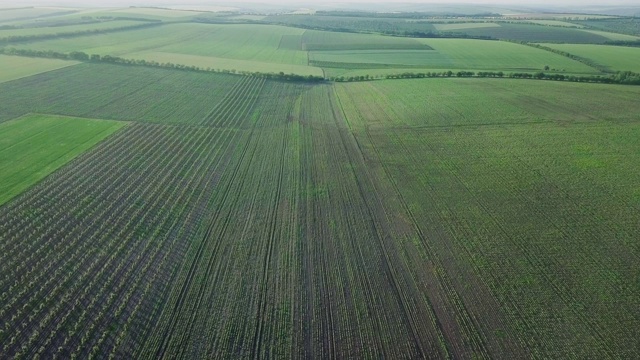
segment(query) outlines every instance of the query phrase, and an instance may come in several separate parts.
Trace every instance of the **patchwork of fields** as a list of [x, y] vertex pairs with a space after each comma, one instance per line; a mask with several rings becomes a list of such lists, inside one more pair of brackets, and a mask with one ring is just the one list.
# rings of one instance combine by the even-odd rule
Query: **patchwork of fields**
[[[591, 74], [599, 71], [578, 61], [547, 51], [509, 42], [465, 39], [418, 39], [365, 34], [329, 32], [299, 29], [268, 25], [211, 24], [179, 23], [144, 29], [87, 36], [40, 41], [11, 45], [18, 49], [65, 52], [81, 51], [90, 54], [107, 55], [165, 63], [179, 64], [207, 69], [246, 72], [280, 73], [320, 76], [344, 75], [360, 69], [372, 69], [372, 73], [395, 73], [394, 69], [445, 70], [469, 69], [476, 71], [540, 71], [546, 66], [566, 74]], [[581, 30], [521, 24], [520, 27], [533, 26], [547, 31], [564, 30], [581, 31]], [[530, 39], [536, 41], [553, 40], [553, 38], [540, 37]]]
[[601, 65], [606, 67], [614, 71], [629, 71], [640, 72], [640, 63], [638, 60], [640, 57], [640, 48], [634, 47], [609, 46], [597, 45], [565, 44], [543, 44], [546, 46], [573, 54], [585, 58], [590, 59]]
[[[148, 359], [256, 358], [515, 358], [631, 359], [640, 357], [640, 242], [640, 110], [640, 87], [587, 83], [609, 70], [638, 71], [636, 48], [594, 44], [630, 36], [569, 27], [573, 20], [547, 15], [537, 24], [479, 22], [470, 17], [432, 24], [419, 19], [349, 16], [212, 14], [155, 8], [0, 10], [0, 23], [24, 24], [0, 30], [13, 32], [94, 26], [98, 16], [122, 23], [114, 14], [166, 21], [152, 28], [15, 43], [16, 49], [45, 50], [52, 59], [74, 51], [155, 61], [160, 64], [111, 64], [93, 59], [79, 62], [0, 55], [0, 358], [139, 358]], [[583, 82], [461, 76], [363, 81], [390, 73], [433, 70], [533, 72], [592, 76]], [[576, 42], [544, 45], [578, 56], [577, 60], [547, 50], [505, 41], [403, 35], [392, 31], [446, 31], [513, 36], [512, 40]], [[363, 75], [359, 82], [307, 82], [304, 78], [263, 76], [273, 71], [318, 76]], [[261, 23], [197, 23], [189, 19], [201, 16], [198, 21], [278, 22], [307, 27], [297, 28]], [[158, 66], [169, 63], [222, 71], [218, 73]], [[324, 28], [344, 28], [345, 32], [320, 31]], [[251, 72], [242, 76], [223, 72]]]
[[116, 29], [144, 24], [146, 22], [136, 21], [120, 20], [118, 21], [108, 21], [86, 24], [62, 26], [52, 28], [50, 27], [36, 27], [0, 30], [0, 41], [9, 38], [17, 36], [27, 36], [52, 35], [52, 29], [54, 29], [55, 33], [69, 33], [85, 31], [100, 31]]
[[[635, 87], [494, 80], [450, 79], [329, 85], [294, 84], [247, 77], [148, 69], [84, 64], [0, 85], [4, 96], [33, 93], [32, 106], [42, 111], [127, 120], [133, 123], [0, 208], [2, 318], [0, 342], [4, 354], [52, 357], [105, 355], [165, 358], [242, 357], [501, 357], [519, 355], [632, 357], [640, 352], [633, 344], [634, 326], [619, 328], [615, 323], [637, 324], [637, 286], [633, 269], [640, 251], [633, 240], [639, 235], [634, 220], [638, 215], [637, 171], [639, 118], [634, 106], [639, 93]], [[180, 85], [175, 94], [194, 88], [191, 103], [166, 91]], [[15, 100], [3, 113], [17, 114], [27, 106]], [[115, 86], [132, 89], [118, 97], [106, 90]], [[608, 101], [583, 103], [604, 91]], [[148, 97], [163, 105], [163, 110], [149, 108]], [[562, 103], [551, 102], [559, 94], [572, 94]]]
[[406, 49], [386, 50], [383, 46], [377, 50], [311, 51], [309, 57], [311, 65], [344, 69], [379, 68], [390, 68], [439, 69], [443, 70], [458, 69], [517, 71], [541, 71], [546, 66], [562, 71], [573, 73], [594, 73], [596, 70], [584, 64], [551, 52], [522, 45], [507, 42], [460, 39], [418, 39], [419, 42], [429, 47], [429, 50]]
[[282, 38], [289, 36], [302, 36], [304, 30], [264, 25], [219, 25], [190, 23], [188, 24], [171, 24], [153, 28], [80, 37], [31, 42], [12, 46], [18, 49], [27, 49], [64, 52], [81, 51], [90, 54], [109, 55], [130, 58], [138, 58], [165, 63], [181, 64], [230, 70], [247, 71], [278, 72], [283, 71], [306, 75], [322, 75], [322, 70], [308, 66], [307, 55], [305, 51], [280, 47]]

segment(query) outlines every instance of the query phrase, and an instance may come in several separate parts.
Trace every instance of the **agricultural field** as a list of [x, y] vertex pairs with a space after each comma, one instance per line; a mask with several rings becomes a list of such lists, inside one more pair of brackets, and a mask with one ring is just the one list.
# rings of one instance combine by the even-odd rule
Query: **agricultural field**
[[434, 24], [433, 25], [436, 29], [440, 31], [446, 31], [461, 30], [481, 28], [496, 27], [500, 27], [501, 25], [497, 23], [484, 22], [476, 23], [468, 23], [458, 22], [460, 23]]
[[196, 11], [192, 11], [176, 9], [151, 8], [139, 7], [130, 7], [125, 9], [111, 10], [112, 13], [117, 14], [123, 14], [127, 16], [141, 16], [145, 17], [168, 18], [180, 18], [194, 16], [200, 13]]
[[546, 13], [523, 13], [509, 14], [505, 17], [509, 18], [520, 19], [550, 19], [555, 20], [576, 21], [599, 20], [609, 19], [613, 19], [617, 18], [616, 16], [604, 15], [593, 14], [575, 13], [559, 13], [550, 12]]
[[599, 45], [568, 44], [543, 44], [546, 46], [573, 54], [593, 61], [614, 71], [629, 71], [640, 72], [640, 63], [638, 60], [640, 57], [640, 48], [636, 47], [609, 46]]
[[555, 20], [522, 20], [522, 22], [527, 23], [531, 23], [540, 25], [551, 26], [569, 27], [572, 28], [582, 28], [585, 26], [576, 24], [577, 23], [563, 21]]
[[640, 37], [636, 36], [615, 33], [596, 30], [584, 30], [584, 31], [605, 37], [613, 41], [638, 41], [640, 44]]
[[431, 48], [423, 43], [416, 39], [408, 38], [387, 37], [378, 35], [359, 34], [351, 33], [306, 30], [299, 40], [295, 39], [287, 38], [287, 44], [293, 43], [294, 44], [300, 43], [299, 47], [308, 51], [325, 51], [348, 50], [431, 50]]
[[[637, 229], [634, 218], [639, 210], [638, 193], [632, 184], [639, 180], [629, 162], [638, 154], [638, 116], [631, 113], [633, 106], [627, 103], [628, 113], [618, 116], [575, 111], [586, 118], [555, 118], [551, 110], [546, 118], [531, 122], [519, 120], [502, 124], [505, 114], [484, 117], [485, 124], [464, 121], [460, 114], [458, 127], [429, 122], [438, 117], [420, 116], [425, 127], [406, 126], [406, 113], [397, 112], [405, 106], [384, 99], [399, 89], [400, 83], [380, 82], [365, 91], [341, 84], [338, 92], [351, 125], [362, 148], [369, 150], [373, 159], [379, 161], [380, 172], [387, 176], [424, 239], [422, 243], [438, 262], [439, 273], [450, 277], [451, 284], [471, 319], [478, 319], [476, 333], [487, 333], [483, 347], [494, 349], [495, 336], [502, 337], [501, 345], [522, 346], [535, 357], [634, 357], [639, 348], [631, 345], [637, 335], [635, 330], [618, 324], [636, 322], [638, 314], [634, 298], [640, 289], [631, 279], [637, 279]], [[502, 315], [489, 318], [472, 315], [482, 307], [499, 308]], [[612, 99], [630, 101], [633, 94], [612, 90]], [[414, 93], [428, 93], [431, 87], [407, 83]], [[466, 102], [454, 98], [450, 112], [467, 108]], [[456, 81], [450, 92], [473, 84]], [[540, 343], [534, 334], [546, 334]], [[523, 98], [522, 106], [534, 100]], [[569, 93], [574, 89], [554, 89]], [[444, 106], [442, 99], [434, 107]]]
[[579, 43], [603, 43], [609, 40], [609, 38], [598, 34], [586, 32], [581, 29], [568, 28], [527, 24], [521, 24], [501, 23], [499, 27], [492, 27], [472, 28], [455, 31], [461, 32], [470, 36], [477, 36], [488, 37], [498, 39], [506, 39], [533, 42], [556, 42]]
[[304, 15], [271, 15], [262, 20], [265, 22], [275, 24], [302, 27], [312, 29], [319, 29], [333, 31], [388, 33], [411, 31], [421, 31], [425, 32], [436, 29], [430, 23], [424, 22], [407, 21], [407, 19], [399, 18], [382, 18], [378, 17], [374, 18], [361, 17]]
[[296, 74], [306, 76], [310, 75], [314, 76], [323, 77], [324, 75], [323, 69], [313, 66], [279, 63], [266, 62], [249, 60], [241, 60], [222, 57], [203, 56], [151, 51], [128, 54], [126, 58], [150, 61], [155, 61], [161, 63], [170, 63], [191, 66], [195, 66], [204, 69], [211, 69], [219, 71], [246, 72], [276, 73], [283, 72], [287, 74]]
[[88, 16], [94, 17], [121, 18], [128, 18], [148, 20], [159, 21], [166, 21], [171, 22], [188, 20], [194, 17], [201, 15], [205, 10], [200, 11], [196, 10], [172, 9], [166, 8], [144, 7], [100, 8], [91, 8], [84, 7], [76, 9], [64, 17], [70, 19], [75, 19]]
[[77, 64], [77, 62], [61, 60], [51, 59], [28, 58], [22, 57], [8, 56], [0, 55], [0, 83], [17, 79], [45, 72], [63, 68]]
[[184, 42], [199, 36], [207, 35], [207, 33], [203, 34], [203, 27], [194, 26], [181, 27], [180, 25], [172, 25], [180, 27], [180, 32], [171, 26], [165, 26], [128, 31], [68, 38], [63, 37], [49, 40], [35, 41], [27, 43], [12, 44], [13, 48], [64, 52], [81, 51], [90, 54], [121, 56], [131, 53], [155, 49], [174, 44]]
[[18, 49], [26, 49], [65, 52], [80, 51], [90, 54], [108, 55], [162, 62], [176, 63], [229, 70], [297, 73], [304, 75], [321, 75], [321, 70], [308, 66], [307, 53], [301, 49], [293, 49], [281, 46], [282, 38], [301, 36], [305, 30], [266, 25], [222, 25], [189, 23], [191, 24], [169, 24], [163, 26], [129, 31], [70, 38], [66, 38], [12, 45]]
[[582, 25], [590, 27], [601, 30], [624, 34], [640, 36], [640, 21], [636, 16], [631, 18], [624, 18], [598, 19], [587, 20], [576, 22]]
[[[89, 54], [108, 55], [131, 59], [183, 65], [222, 71], [296, 74], [306, 76], [329, 77], [360, 72], [363, 68], [384, 75], [418, 69], [422, 71], [432, 70], [515, 71], [536, 71], [547, 67], [561, 73], [588, 74], [600, 71], [584, 64], [540, 49], [534, 49], [513, 43], [472, 39], [459, 39], [417, 38], [358, 33], [313, 30], [264, 24], [204, 24], [185, 21], [177, 23], [168, 22], [155, 27], [82, 36], [66, 37], [10, 44], [18, 50], [49, 51], [68, 53], [80, 51]], [[427, 23], [423, 21], [411, 22], [401, 19], [386, 19], [396, 24], [410, 24], [416, 28], [402, 27], [399, 31], [439, 31], [443, 34], [466, 36], [505, 38], [516, 40], [585, 43], [602, 43], [613, 40], [636, 39], [631, 36], [600, 31], [540, 25], [482, 22]], [[48, 28], [3, 30], [16, 34], [44, 31]], [[86, 28], [97, 24], [83, 24], [59, 27], [63, 29], [73, 27]], [[331, 17], [319, 16], [320, 21], [329, 21]], [[501, 34], [480, 33], [497, 31]], [[272, 21], [271, 16], [264, 21]], [[308, 15], [297, 15], [304, 18]]]
[[[637, 355], [631, 326], [607, 332], [618, 320], [634, 324], [636, 286], [629, 282], [638, 249], [634, 242], [638, 195], [629, 186], [639, 180], [632, 166], [640, 151], [633, 139], [638, 136], [637, 88], [490, 79], [449, 79], [330, 85], [305, 85], [229, 76], [242, 79], [212, 102], [184, 102], [173, 106], [207, 108], [199, 123], [148, 123], [136, 121], [0, 209], [1, 244], [13, 256], [3, 260], [4, 322], [0, 339], [5, 354], [84, 357], [99, 354], [152, 358], [257, 357], [373, 357], [384, 353], [390, 356], [495, 357], [526, 353], [587, 355], [581, 344], [589, 341], [591, 354]], [[614, 226], [619, 237], [605, 247], [594, 241]], [[72, 68], [85, 79], [104, 65], [82, 66]], [[603, 298], [614, 286], [625, 286], [622, 298]], [[51, 307], [39, 308], [37, 299], [44, 293]], [[605, 91], [608, 100], [583, 102]], [[546, 317], [537, 316], [550, 303], [555, 304]], [[552, 101], [561, 94], [572, 94], [561, 104]], [[121, 69], [107, 65], [103, 71], [116, 75]], [[118, 107], [129, 108], [124, 99], [111, 99]], [[591, 185], [601, 190], [602, 196], [591, 196]], [[65, 199], [63, 208], [45, 206]], [[36, 229], [40, 220], [52, 225]], [[62, 235], [66, 242], [49, 242]]]
[[[42, 13], [44, 23], [86, 27], [100, 15], [158, 19], [152, 28], [12, 43], [34, 57], [0, 56], [0, 358], [229, 359], [377, 359], [536, 359], [563, 358], [640, 359], [640, 242], [640, 107], [640, 86], [595, 83], [634, 73], [617, 74], [601, 69], [638, 71], [636, 48], [597, 45], [622, 34], [555, 26], [550, 22], [572, 21], [547, 14], [548, 24], [512, 24], [473, 16], [427, 23], [424, 13], [322, 15], [254, 15], [145, 8], [71, 10], [60, 16]], [[575, 58], [518, 42], [442, 37], [442, 32], [487, 34], [491, 31], [573, 54]], [[437, 77], [381, 80], [390, 73], [436, 71]], [[55, 59], [77, 51], [103, 55], [74, 62]], [[24, 8], [23, 21], [33, 23], [38, 17]], [[467, 11], [491, 11], [491, 7], [477, 6]], [[340, 75], [363, 78], [333, 81]], [[326, 78], [284, 76], [288, 73]]]
[[[160, 69], [140, 68], [112, 65], [79, 64], [68, 68], [49, 72], [23, 79], [22, 81], [0, 84], [0, 120], [17, 117], [31, 112], [128, 121], [189, 124], [198, 122], [221, 100], [236, 88], [238, 82], [245, 81], [243, 77], [219, 74], [204, 74]], [[206, 106], [183, 106], [190, 103], [208, 105]]]
[[16, 21], [27, 20], [52, 16], [57, 15], [61, 15], [69, 13], [70, 11], [58, 8], [34, 7], [13, 7], [6, 9], [0, 8], [0, 24], [12, 23]]
[[542, 50], [518, 44], [506, 42], [463, 39], [416, 39], [433, 50], [380, 50], [358, 51], [312, 51], [309, 56], [310, 64], [322, 67], [357, 69], [365, 66], [369, 68], [390, 68], [455, 69], [491, 70], [516, 71], [533, 71], [542, 70], [546, 65], [558, 70], [574, 73], [592, 73], [597, 71], [589, 66], [556, 54]]
[[[588, 122], [596, 119], [609, 120], [634, 121], [640, 119], [634, 104], [638, 89], [608, 85], [593, 86], [575, 83], [551, 83], [540, 81], [525, 82], [517, 80], [481, 79], [435, 79], [424, 82], [407, 80], [337, 84], [337, 89], [342, 98], [348, 95], [347, 103], [362, 102], [362, 109], [372, 102], [394, 114], [395, 119], [393, 123], [385, 123], [386, 116], [366, 120], [366, 124], [359, 124], [370, 128], [403, 126], [407, 128], [477, 126], [490, 125], [527, 124], [543, 122], [563, 123], [568, 122]], [[610, 97], [597, 98], [602, 92], [615, 94]], [[357, 101], [356, 96], [362, 96], [362, 101]], [[351, 121], [354, 128], [359, 123]], [[556, 101], [562, 96], [563, 102]], [[455, 106], [459, 103], [466, 106]]]
[[122, 127], [126, 123], [118, 122], [64, 117], [45, 115], [27, 115], [15, 120], [0, 123], [0, 206], [50, 174]]
[[70, 33], [84, 31], [94, 31], [118, 29], [120, 28], [143, 24], [146, 22], [126, 20], [117, 20], [115, 21], [108, 21], [86, 24], [46, 27], [37, 27], [14, 29], [0, 30], [0, 42], [4, 39], [16, 36], [28, 36], [49, 35], [59, 33]]
[[265, 25], [236, 25], [186, 24], [167, 26], [166, 31], [175, 33], [188, 32], [198, 32], [199, 36], [186, 42], [176, 42], [170, 45], [154, 49], [159, 51], [193, 55], [220, 57], [232, 59], [299, 65], [307, 65], [306, 55], [303, 51], [280, 48], [281, 38], [289, 36], [298, 36], [303, 34], [305, 30]]

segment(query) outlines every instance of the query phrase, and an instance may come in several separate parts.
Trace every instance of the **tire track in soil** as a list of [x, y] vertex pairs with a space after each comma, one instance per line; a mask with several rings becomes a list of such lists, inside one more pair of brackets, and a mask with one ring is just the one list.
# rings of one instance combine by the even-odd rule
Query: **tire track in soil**
[[[375, 235], [384, 256], [384, 261], [385, 271], [391, 282], [394, 287], [394, 294], [403, 311], [403, 318], [405, 322], [410, 330], [413, 342], [421, 358], [425, 358], [428, 353], [423, 347], [416, 326], [412, 320], [408, 309], [408, 305], [403, 295], [397, 278], [390, 262], [390, 257], [387, 247], [384, 243], [382, 234], [383, 230], [374, 219], [378, 219], [367, 200], [368, 192], [363, 189], [364, 184], [360, 181], [361, 177], [355, 176], [356, 181], [359, 193], [363, 201], [367, 208], [367, 212], [371, 221], [371, 227]], [[353, 152], [347, 151], [349, 162], [354, 170], [361, 167], [356, 166], [354, 156], [362, 162], [364, 161], [364, 156], [361, 148], [353, 134], [346, 127], [346, 121], [339, 123], [338, 116], [334, 116], [335, 123], [339, 131], [342, 148], [348, 150], [347, 142], [351, 142], [357, 150], [357, 155], [353, 155]], [[330, 101], [337, 102], [343, 119], [346, 119], [346, 115], [334, 88], [332, 87], [328, 89]], [[371, 192], [376, 202], [382, 206], [380, 208], [384, 209], [382, 200], [372, 184], [371, 188], [375, 190]], [[370, 173], [366, 170], [366, 166], [362, 166], [368, 182], [372, 182]], [[447, 348], [447, 355], [451, 351]], [[442, 334], [442, 329], [440, 326], [440, 334]], [[333, 109], [338, 109], [334, 104]]]

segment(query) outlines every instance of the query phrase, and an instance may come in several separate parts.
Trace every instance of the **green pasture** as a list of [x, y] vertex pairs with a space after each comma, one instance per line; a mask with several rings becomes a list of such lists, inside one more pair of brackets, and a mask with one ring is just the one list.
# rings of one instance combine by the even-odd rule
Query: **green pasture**
[[78, 62], [53, 59], [46, 59], [11, 56], [0, 55], [0, 83], [17, 79], [41, 73], [70, 66], [77, 64]]
[[640, 41], [640, 37], [631, 35], [617, 33], [604, 31], [594, 30], [583, 30], [583, 31], [605, 37], [613, 41]]
[[576, 28], [583, 28], [583, 26], [569, 22], [557, 20], [522, 20], [523, 23], [531, 23], [540, 25], [553, 26], [565, 27]]
[[130, 53], [155, 49], [181, 42], [187, 42], [196, 37], [208, 34], [204, 25], [181, 25], [175, 25], [133, 30], [127, 31], [67, 38], [60, 38], [12, 45], [12, 47], [39, 50], [48, 50], [62, 52], [82, 51], [89, 54], [120, 56]]
[[316, 51], [355, 50], [430, 50], [428, 46], [416, 39], [410, 38], [393, 37], [369, 34], [365, 34], [338, 32], [307, 30], [302, 37], [301, 41], [303, 50]]
[[575, 44], [543, 44], [546, 46], [573, 54], [585, 58], [592, 60], [599, 64], [609, 68], [614, 71], [629, 71], [640, 72], [640, 48], [636, 47], [625, 47], [619, 46], [597, 45]]
[[49, 16], [65, 12], [70, 10], [66, 9], [57, 8], [39, 7], [20, 7], [16, 5], [8, 9], [0, 9], [0, 24], [6, 23], [10, 23], [23, 20], [32, 19], [44, 16]]
[[497, 39], [504, 39], [535, 42], [552, 42], [575, 43], [603, 43], [610, 40], [609, 38], [598, 34], [586, 32], [580, 29], [559, 27], [530, 24], [523, 24], [501, 23], [499, 27], [472, 28], [456, 31], [472, 36], [480, 36], [489, 37]]
[[88, 8], [80, 9], [75, 13], [67, 16], [72, 17], [88, 16], [97, 17], [122, 17], [142, 19], [168, 21], [183, 21], [203, 14], [203, 11], [191, 11], [178, 9], [156, 8], [134, 7], [129, 7], [125, 8]]
[[95, 30], [107, 30], [143, 24], [146, 22], [126, 20], [118, 20], [114, 21], [107, 21], [95, 23], [63, 26], [47, 27], [34, 27], [18, 29], [14, 29], [0, 30], [0, 39], [15, 36], [28, 36], [49, 35], [59, 33], [68, 33]]
[[518, 348], [543, 358], [633, 357], [638, 351], [635, 328], [619, 324], [636, 324], [636, 295], [640, 290], [636, 265], [639, 256], [637, 219], [640, 211], [639, 172], [640, 142], [640, 116], [637, 105], [640, 91], [635, 87], [508, 80], [445, 79], [432, 81], [395, 80], [336, 85], [341, 104], [352, 131], [368, 162], [370, 171], [393, 184], [388, 187], [411, 215], [403, 218], [421, 230], [422, 237], [415, 240], [416, 251], [424, 247], [441, 267], [440, 273], [451, 278], [468, 312], [482, 314], [484, 306], [495, 301], [500, 309], [490, 317], [479, 315], [487, 344], [496, 343], [514, 347], [504, 353], [511, 358]]
[[280, 47], [283, 38], [301, 36], [305, 30], [269, 25], [221, 25], [185, 23], [183, 24], [171, 24], [154, 28], [70, 38], [63, 38], [17, 45], [16, 48], [64, 52], [81, 51], [90, 54], [108, 55], [157, 61], [177, 63], [230, 70], [277, 72], [293, 72], [305, 75], [322, 73], [319, 69], [314, 69], [307, 66], [307, 52]]
[[415, 50], [362, 50], [358, 51], [314, 51], [309, 53], [309, 59], [311, 64], [328, 68], [341, 67], [349, 68], [370, 67], [401, 67], [405, 66], [424, 67], [453, 67], [453, 63], [446, 57], [440, 53], [435, 51]]
[[432, 24], [437, 30], [442, 31], [464, 30], [468, 29], [485, 28], [500, 27], [501, 25], [497, 23], [485, 22], [473, 23], [469, 23], [459, 22], [461, 23]]
[[127, 123], [119, 122], [65, 117], [59, 116], [34, 114], [24, 116], [16, 120], [0, 123], [0, 204], [4, 203], [28, 188], [125, 125]]
[[0, 120], [10, 119], [29, 113], [57, 114], [88, 118], [167, 123], [192, 123], [200, 121], [207, 116], [244, 77], [233, 75], [180, 71], [143, 67], [85, 63], [74, 66], [29, 77], [16, 81], [0, 84], [0, 102], [2, 109]]
[[299, 65], [307, 65], [306, 52], [279, 48], [280, 43], [283, 36], [302, 35], [304, 30], [279, 26], [246, 24], [238, 25], [233, 24], [225, 25], [193, 24], [177, 24], [166, 26], [161, 29], [167, 33], [172, 33], [178, 35], [184, 33], [197, 32], [198, 35], [186, 41], [176, 41], [171, 44], [154, 49], [158, 51], [190, 55], [221, 57], [230, 59], [255, 61]]
[[225, 71], [223, 70], [243, 72], [280, 73], [319, 76], [323, 76], [323, 71], [320, 67], [282, 63], [232, 59], [221, 57], [190, 55], [155, 51], [136, 53], [126, 55], [126, 58], [136, 59], [140, 59], [162, 63], [169, 63], [200, 67], [202, 69], [207, 69]]
[[384, 123], [385, 117], [374, 118], [360, 125], [380, 127], [400, 125], [410, 127], [453, 126], [477, 126], [489, 124], [519, 124], [545, 122], [561, 124], [565, 123], [598, 121], [614, 119], [629, 121], [640, 121], [640, 114], [637, 110], [637, 98], [640, 94], [640, 88], [615, 85], [596, 85], [590, 84], [508, 79], [453, 79], [430, 79], [390, 80], [355, 83], [340, 83], [335, 85], [339, 94], [350, 94], [347, 103], [364, 104], [375, 103], [394, 115], [394, 123]]
[[524, 71], [542, 71], [546, 65], [558, 71], [570, 73], [593, 73], [597, 71], [586, 65], [554, 53], [514, 43], [494, 41], [463, 39], [418, 39], [434, 50], [400, 50], [334, 51], [310, 52], [309, 58], [312, 65], [329, 68], [347, 69], [354, 70], [365, 68], [408, 69], [436, 69], [451, 70], [458, 69], [491, 70], [511, 72]]

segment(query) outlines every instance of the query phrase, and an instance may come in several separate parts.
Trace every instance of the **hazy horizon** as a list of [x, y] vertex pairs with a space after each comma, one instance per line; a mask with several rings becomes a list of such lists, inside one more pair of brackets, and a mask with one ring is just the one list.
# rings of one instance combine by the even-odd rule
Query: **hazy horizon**
[[301, 6], [316, 5], [324, 7], [331, 5], [365, 4], [370, 3], [375, 4], [396, 5], [409, 4], [442, 5], [478, 5], [489, 6], [493, 5], [502, 6], [538, 6], [569, 7], [598, 6], [604, 7], [621, 6], [640, 6], [637, 1], [625, 0], [604, 1], [600, 0], [562, 0], [558, 1], [552, 0], [526, 1], [492, 0], [452, 0], [448, 1], [436, 0], [404, 0], [400, 1], [366, 0], [331, 1], [327, 2], [312, 1], [279, 0], [257, 1], [253, 0], [219, 1], [194, 0], [185, 2], [166, 0], [89, 0], [80, 2], [75, 0], [49, 0], [13, 1], [0, 1], [0, 5], [7, 6], [50, 6], [54, 5], [83, 7], [98, 6], [113, 7], [130, 6], [196, 6], [208, 5], [212, 6], [221, 5], [228, 6], [234, 4], [279, 5], [296, 5]]

